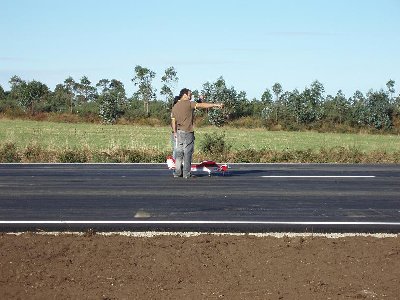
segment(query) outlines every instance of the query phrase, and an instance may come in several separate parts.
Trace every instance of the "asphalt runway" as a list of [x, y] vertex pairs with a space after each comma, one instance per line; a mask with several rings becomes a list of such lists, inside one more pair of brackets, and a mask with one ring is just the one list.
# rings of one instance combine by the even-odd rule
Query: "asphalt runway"
[[60, 231], [92, 230], [97, 231], [132, 231], [155, 230], [159, 231], [266, 232], [284, 231], [303, 232], [400, 232], [400, 165], [304, 164], [233, 164], [226, 175], [215, 174], [211, 177], [204, 173], [198, 173], [198, 177], [193, 179], [173, 178], [172, 173], [164, 164], [0, 164], [0, 231], [22, 231], [29, 230]]

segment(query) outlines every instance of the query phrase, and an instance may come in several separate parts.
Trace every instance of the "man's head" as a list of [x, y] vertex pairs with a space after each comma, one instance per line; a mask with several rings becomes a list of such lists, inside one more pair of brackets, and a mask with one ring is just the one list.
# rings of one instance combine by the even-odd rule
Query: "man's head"
[[180, 91], [179, 98], [183, 100], [191, 100], [192, 96], [192, 91], [186, 88], [185, 88]]

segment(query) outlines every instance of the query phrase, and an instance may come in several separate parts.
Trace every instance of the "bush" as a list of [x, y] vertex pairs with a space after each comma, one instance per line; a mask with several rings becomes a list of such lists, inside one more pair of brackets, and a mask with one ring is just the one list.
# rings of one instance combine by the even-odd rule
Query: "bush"
[[[394, 152], [378, 151], [364, 152], [357, 148], [353, 147], [344, 147], [322, 148], [318, 150], [304, 149], [306, 150], [290, 150], [292, 149], [278, 150], [264, 149], [258, 150], [249, 148], [235, 151], [231, 151], [231, 146], [226, 144], [224, 134], [216, 135], [206, 135], [201, 151], [195, 153], [194, 160], [213, 160], [221, 162], [234, 163], [296, 163], [300, 162], [305, 163], [400, 163], [400, 151]], [[142, 148], [138, 149], [114, 148], [102, 150], [91, 150], [86, 148], [48, 150], [37, 144], [29, 144], [23, 149], [18, 149], [15, 143], [10, 142], [0, 145], [0, 163], [34, 162], [36, 163], [47, 162], [76, 163], [96, 162], [103, 163], [165, 163], [167, 156], [171, 154], [169, 150], [161, 150], [157, 148]]]
[[232, 146], [228, 144], [225, 140], [225, 133], [221, 134], [208, 134], [206, 133], [203, 141], [200, 145], [201, 151], [205, 153], [206, 154], [212, 154], [210, 155], [217, 154], [222, 155], [230, 151], [230, 150]]
[[14, 143], [5, 143], [0, 149], [0, 162], [5, 163], [10, 163], [19, 162], [21, 161], [21, 157], [19, 156], [17, 148]]
[[87, 154], [85, 150], [75, 149], [67, 149], [58, 154], [58, 160], [62, 163], [85, 163], [89, 161], [88, 155]]
[[98, 163], [119, 163], [123, 162], [121, 159], [120, 155], [115, 153], [114, 151], [103, 151], [97, 152], [92, 153], [92, 161]]
[[126, 156], [126, 161], [130, 163], [137, 163], [144, 162], [148, 162], [148, 157], [147, 159], [145, 151], [141, 151], [137, 149], [129, 149], [131, 150], [126, 150], [124, 151]]
[[45, 161], [43, 153], [45, 152], [42, 148], [41, 146], [34, 144], [30, 144], [24, 149], [23, 154], [24, 158], [29, 162], [40, 162]]
[[132, 163], [165, 163], [166, 161], [166, 157], [172, 153], [169, 151], [161, 151], [154, 149], [145, 149], [141, 150], [135, 149], [131, 149], [129, 150], [124, 150], [127, 152], [126, 161]]
[[92, 160], [95, 162], [118, 163], [163, 163], [166, 161], [166, 157], [171, 153], [168, 151], [161, 151], [154, 149], [128, 149], [115, 148], [113, 149], [96, 152], [92, 154]]
[[83, 117], [78, 116], [77, 114], [67, 113], [49, 113], [47, 119], [47, 121], [51, 122], [66, 123], [82, 123], [86, 121]]
[[0, 149], [0, 162], [5, 163], [12, 163], [19, 162], [22, 160], [21, 159], [17, 150], [17, 148], [15, 144], [13, 143], [5, 143]]
[[75, 109], [78, 116], [83, 119], [90, 123], [101, 123], [101, 119], [98, 114], [99, 114], [99, 109], [100, 111], [99, 104], [96, 102], [89, 102], [87, 103], [82, 103], [78, 105]]
[[238, 162], [249, 163], [257, 163], [261, 162], [261, 158], [263, 154], [262, 151], [258, 151], [253, 149], [245, 149], [237, 152], [235, 156], [235, 160]]
[[249, 117], [243, 117], [238, 119], [237, 119], [230, 122], [229, 124], [231, 127], [238, 128], [262, 128], [264, 127], [263, 120], [259, 118]]

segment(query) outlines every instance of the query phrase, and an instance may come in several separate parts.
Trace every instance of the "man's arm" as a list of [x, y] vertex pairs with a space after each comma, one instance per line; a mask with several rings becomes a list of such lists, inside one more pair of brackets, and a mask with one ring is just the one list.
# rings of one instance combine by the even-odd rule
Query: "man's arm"
[[171, 118], [171, 125], [173, 132], [175, 140], [177, 137], [176, 119], [175, 118]]
[[196, 106], [196, 108], [223, 108], [223, 104], [221, 103], [197, 103]]

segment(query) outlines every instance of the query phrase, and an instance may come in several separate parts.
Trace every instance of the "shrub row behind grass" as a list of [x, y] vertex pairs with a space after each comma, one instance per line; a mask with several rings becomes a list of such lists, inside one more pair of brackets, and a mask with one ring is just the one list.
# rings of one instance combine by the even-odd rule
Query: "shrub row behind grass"
[[92, 150], [85, 148], [78, 148], [59, 150], [49, 150], [44, 148], [39, 145], [29, 145], [23, 149], [18, 149], [14, 143], [6, 143], [1, 145], [0, 146], [0, 163], [17, 163], [21, 162], [26, 163], [152, 163], [165, 162], [165, 157], [171, 153], [169, 153], [152, 149], [129, 149], [115, 148], [103, 150]]
[[[394, 152], [379, 151], [367, 152], [363, 152], [355, 148], [335, 147], [333, 148], [322, 148], [317, 151], [309, 150], [286, 150], [282, 151], [272, 150], [260, 150], [248, 149], [236, 151], [229, 151], [209, 153], [195, 153], [194, 157], [194, 161], [213, 160], [220, 162], [235, 163], [400, 163], [400, 151]], [[115, 148], [103, 150], [92, 150], [85, 148], [79, 148], [59, 150], [50, 150], [43, 148], [39, 145], [30, 145], [20, 150], [14, 143], [0, 144], [0, 163], [17, 163], [21, 162], [26, 163], [164, 163], [167, 156], [171, 154], [169, 150], [147, 149], [133, 149]]]
[[390, 162], [396, 162], [397, 158], [391, 153], [364, 153], [356, 149], [347, 149], [343, 147], [338, 147], [329, 149], [323, 148], [316, 152], [310, 149], [304, 150], [287, 150], [278, 152], [278, 151], [267, 150], [255, 151], [251, 150], [245, 151], [247, 150], [240, 151], [236, 154], [242, 162], [265, 163], [367, 163]]

